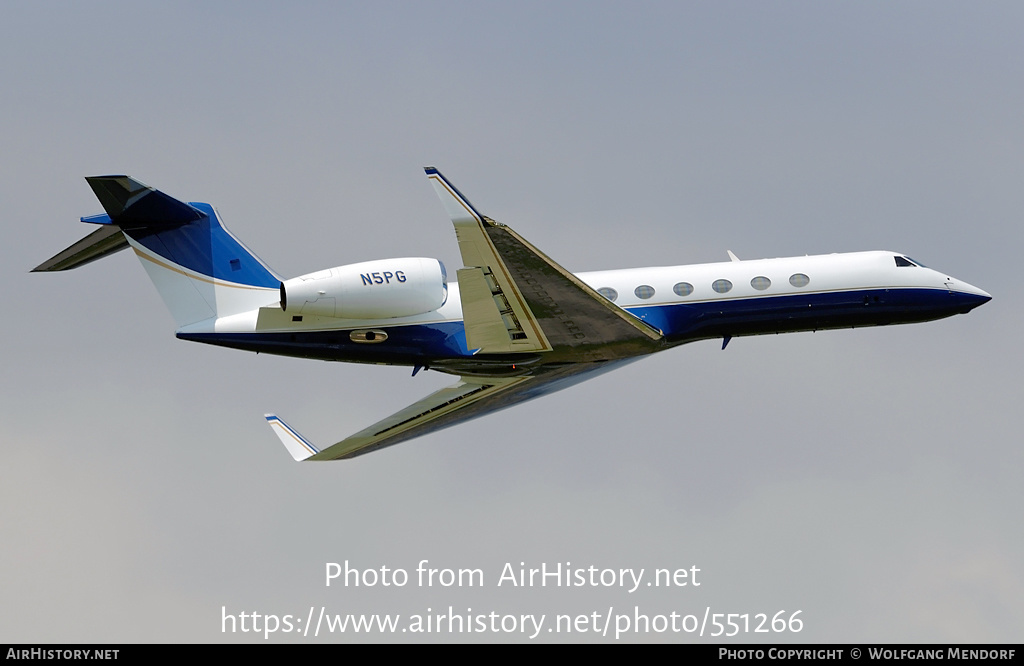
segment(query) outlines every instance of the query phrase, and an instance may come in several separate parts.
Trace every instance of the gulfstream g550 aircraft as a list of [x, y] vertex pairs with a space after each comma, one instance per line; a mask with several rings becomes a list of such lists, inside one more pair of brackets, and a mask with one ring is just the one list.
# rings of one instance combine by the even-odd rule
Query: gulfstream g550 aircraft
[[424, 169], [454, 224], [464, 267], [457, 269], [457, 283], [450, 282], [442, 262], [427, 258], [387, 259], [337, 267], [289, 279], [278, 276], [225, 229], [210, 204], [182, 202], [124, 175], [86, 178], [107, 213], [81, 219], [100, 228], [39, 266], [34, 271], [60, 271], [80, 266], [130, 246], [138, 256], [178, 324], [177, 338], [251, 351], [327, 360], [408, 365], [414, 374], [427, 368], [459, 376], [458, 382], [335, 444], [318, 448], [273, 414], [265, 417], [296, 460], [331, 460], [364, 454], [561, 389], [651, 353], [701, 339], [722, 338], [724, 347], [736, 336], [930, 321], [969, 311], [990, 300], [990, 294], [898, 253], [882, 251], [742, 261], [730, 252], [730, 262], [571, 274], [508, 227], [484, 216], [434, 167]]

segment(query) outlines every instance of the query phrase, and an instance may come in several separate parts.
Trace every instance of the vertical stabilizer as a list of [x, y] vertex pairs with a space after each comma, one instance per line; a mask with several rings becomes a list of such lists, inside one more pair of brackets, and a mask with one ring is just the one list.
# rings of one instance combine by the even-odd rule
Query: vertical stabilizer
[[37, 271], [70, 269], [108, 255], [130, 245], [142, 263], [179, 327], [212, 318], [237, 314], [273, 303], [278, 300], [280, 278], [231, 234], [222, 224], [217, 213], [210, 204], [182, 202], [130, 177], [121, 175], [90, 177], [86, 179], [106, 212], [106, 216], [93, 216], [82, 221], [108, 225], [37, 267]]

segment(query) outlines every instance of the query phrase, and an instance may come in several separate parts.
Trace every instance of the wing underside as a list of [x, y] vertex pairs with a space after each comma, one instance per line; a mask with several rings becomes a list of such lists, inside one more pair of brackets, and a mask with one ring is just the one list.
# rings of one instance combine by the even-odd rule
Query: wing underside
[[[590, 363], [560, 366], [530, 376], [493, 378], [463, 377], [454, 385], [438, 390], [419, 401], [343, 440], [324, 448], [316, 446], [273, 414], [267, 414], [266, 418], [282, 442], [296, 460], [333, 460], [355, 457], [491, 413], [567, 387], [618, 366], [625, 361], [613, 363]], [[522, 430], [521, 424], [514, 423], [516, 430]], [[510, 427], [507, 422], [499, 427]]]
[[[275, 428], [275, 432], [298, 460], [333, 460], [357, 456], [422, 435], [500, 408], [504, 405], [499, 398], [504, 394], [511, 393], [516, 386], [528, 381], [528, 378], [506, 378], [494, 379], [462, 378], [456, 384], [439, 390], [384, 419], [345, 439], [323, 449], [313, 446], [306, 447], [303, 457], [298, 456], [286, 437], [304, 439], [289, 428]], [[268, 420], [273, 424], [274, 415], [267, 415]]]

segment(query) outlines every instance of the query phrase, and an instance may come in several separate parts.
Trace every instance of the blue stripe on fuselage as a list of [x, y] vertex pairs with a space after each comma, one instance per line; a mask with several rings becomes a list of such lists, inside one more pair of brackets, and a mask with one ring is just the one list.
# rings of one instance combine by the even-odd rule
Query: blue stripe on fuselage
[[[968, 310], [988, 300], [942, 289], [903, 288], [899, 289], [869, 289], [816, 293], [807, 293], [627, 307], [628, 311], [663, 332], [671, 346], [709, 338], [920, 322], [938, 319]], [[428, 324], [374, 327], [388, 331], [388, 340], [379, 344], [353, 343], [349, 337], [350, 329], [331, 331], [298, 331], [290, 333], [179, 333], [179, 338], [251, 351], [328, 360], [413, 365], [429, 361], [466, 359], [474, 356], [466, 347], [463, 322], [456, 321]], [[489, 356], [481, 353], [478, 357], [483, 360]]]
[[628, 311], [649, 324], [663, 331], [668, 341], [675, 344], [712, 337], [749, 335], [920, 322], [943, 318], [964, 311], [964, 296], [945, 289], [923, 288], [880, 289], [876, 288], [717, 300], [691, 303], [679, 303], [628, 307]]
[[353, 329], [322, 331], [297, 331], [293, 333], [178, 333], [177, 338], [257, 352], [326, 360], [403, 365], [421, 364], [426, 360], [465, 358], [473, 356], [466, 348], [464, 325], [461, 320], [436, 323], [387, 327], [375, 326], [388, 332], [387, 341], [380, 343], [358, 343], [351, 340], [349, 335]]

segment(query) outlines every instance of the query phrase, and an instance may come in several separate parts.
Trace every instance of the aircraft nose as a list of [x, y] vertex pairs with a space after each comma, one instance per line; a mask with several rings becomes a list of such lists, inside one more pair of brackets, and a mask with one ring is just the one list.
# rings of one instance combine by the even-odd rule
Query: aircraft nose
[[992, 296], [983, 290], [961, 281], [952, 280], [953, 285], [951, 289], [956, 295], [962, 306], [961, 312], [965, 314], [971, 310], [980, 306], [991, 300]]

